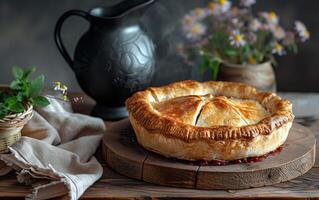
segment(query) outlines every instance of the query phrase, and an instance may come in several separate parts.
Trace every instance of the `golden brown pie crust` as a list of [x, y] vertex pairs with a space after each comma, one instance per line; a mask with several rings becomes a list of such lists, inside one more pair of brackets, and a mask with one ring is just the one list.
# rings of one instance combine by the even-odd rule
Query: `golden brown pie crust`
[[[264, 92], [259, 92], [254, 88], [240, 83], [222, 82], [212, 81], [200, 83], [195, 81], [188, 80], [170, 84], [166, 86], [149, 88], [144, 91], [138, 92], [126, 100], [126, 106], [129, 113], [129, 117], [136, 134], [139, 143], [149, 150], [171, 157], [190, 160], [207, 160], [218, 159], [229, 160], [240, 159], [246, 157], [262, 155], [280, 146], [285, 140], [294, 118], [292, 111], [292, 104], [287, 100], [282, 99], [274, 93]], [[264, 118], [257, 123], [238, 127], [230, 125], [203, 127], [192, 123], [193, 119], [183, 116], [187, 121], [181, 120], [178, 116], [174, 117], [167, 116], [162, 112], [155, 107], [163, 102], [191, 95], [193, 95], [191, 102], [196, 106], [191, 111], [198, 114], [198, 106], [204, 106], [208, 101], [200, 101], [200, 98], [204, 98], [209, 99], [213, 96], [224, 96], [239, 99], [256, 101], [265, 108], [269, 112], [269, 116]], [[174, 114], [174, 109], [166, 111]], [[248, 113], [246, 114], [253, 118], [253, 114]]]

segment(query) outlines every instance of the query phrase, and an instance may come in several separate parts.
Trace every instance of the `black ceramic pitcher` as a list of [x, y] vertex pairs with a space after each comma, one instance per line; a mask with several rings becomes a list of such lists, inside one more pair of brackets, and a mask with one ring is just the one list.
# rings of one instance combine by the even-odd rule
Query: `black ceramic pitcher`
[[[117, 119], [125, 117], [127, 114], [124, 104], [125, 100], [134, 92], [145, 88], [149, 86], [154, 72], [155, 58], [154, 46], [152, 41], [147, 35], [143, 27], [139, 22], [140, 16], [148, 5], [156, 0], [126, 0], [110, 7], [100, 7], [92, 9], [88, 12], [77, 10], [72, 10], [68, 11], [61, 16], [57, 22], [55, 29], [55, 41], [58, 48], [63, 57], [73, 70], [80, 85], [84, 92], [94, 99], [97, 103], [92, 114], [105, 119]], [[66, 50], [61, 38], [61, 28], [64, 21], [71, 16], [78, 16], [83, 18], [89, 22], [90, 26], [88, 30], [80, 39], [76, 47], [73, 61]]]

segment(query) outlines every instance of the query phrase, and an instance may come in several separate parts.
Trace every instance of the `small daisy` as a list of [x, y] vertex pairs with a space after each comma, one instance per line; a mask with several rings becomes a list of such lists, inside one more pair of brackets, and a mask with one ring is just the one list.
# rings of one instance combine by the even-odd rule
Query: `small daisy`
[[309, 39], [310, 35], [310, 33], [307, 29], [305, 25], [301, 22], [300, 21], [296, 21], [295, 24], [295, 30], [296, 30], [298, 34], [301, 39], [302, 42], [304, 42]]
[[257, 2], [255, 1], [257, 0], [241, 0], [240, 4], [245, 7], [250, 7]]
[[218, 5], [214, 2], [210, 2], [208, 5], [208, 12], [213, 15], [215, 15], [219, 14], [219, 10]]
[[268, 23], [273, 24], [278, 24], [279, 22], [279, 18], [275, 12], [271, 11], [272, 12], [262, 12], [261, 15]]
[[67, 87], [64, 85], [59, 86], [61, 87], [55, 87], [54, 90], [59, 91], [64, 95], [67, 93]]
[[55, 81], [54, 83], [53, 81], [54, 86], [54, 90], [58, 91], [59, 90], [61, 86], [61, 82], [57, 81]]
[[62, 85], [60, 89], [62, 93], [62, 94], [66, 94], [67, 93], [67, 89], [68, 89], [66, 85]]
[[190, 16], [191, 14], [196, 21], [201, 20], [208, 16], [209, 14], [209, 13], [206, 9], [200, 8], [195, 8], [195, 9], [191, 11]]
[[190, 25], [194, 24], [195, 20], [194, 16], [193, 16], [189, 14], [188, 15], [184, 15], [186, 16], [184, 17], [182, 22], [183, 24], [183, 26], [192, 26]]
[[262, 25], [260, 21], [257, 19], [253, 19], [250, 24], [250, 28], [251, 30], [256, 32], [257, 31], [260, 29], [261, 29]]
[[193, 27], [196, 22], [197, 24], [197, 22], [194, 16], [189, 14], [187, 15], [183, 18], [182, 23], [183, 27], [182, 25], [184, 31], [187, 32]]
[[285, 38], [286, 34], [285, 30], [280, 26], [278, 25], [273, 25], [269, 27], [271, 28], [270, 29], [273, 34], [275, 38], [280, 40]]
[[232, 29], [237, 29], [241, 28], [244, 24], [242, 21], [237, 18], [235, 18], [231, 19], [232, 26], [233, 25], [235, 28]]
[[231, 2], [228, 0], [216, 0], [216, 1], [219, 6], [218, 5], [220, 12], [221, 10], [221, 13], [227, 12], [231, 7]]
[[186, 30], [185, 29], [186, 35], [186, 37], [190, 39], [196, 40], [198, 39], [206, 33], [206, 26], [202, 25], [204, 24], [199, 23], [195, 23], [190, 29]]
[[281, 56], [286, 54], [286, 52], [284, 48], [280, 43], [276, 42], [273, 46], [272, 54], [273, 52], [273, 54], [277, 54], [277, 55]]
[[237, 30], [235, 30], [235, 32], [234, 30], [229, 38], [231, 46], [232, 45], [238, 47], [244, 46], [246, 43], [245, 39], [244, 41], [244, 36]]
[[66, 99], [67, 97], [67, 88], [68, 90], [67, 86], [62, 84], [61, 82], [57, 81], [55, 82], [54, 83], [54, 90], [57, 91], [61, 92]]

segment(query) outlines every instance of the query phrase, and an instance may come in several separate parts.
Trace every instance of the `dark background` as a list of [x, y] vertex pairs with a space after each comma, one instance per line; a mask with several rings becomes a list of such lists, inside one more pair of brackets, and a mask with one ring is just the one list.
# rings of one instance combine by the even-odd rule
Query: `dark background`
[[[58, 80], [67, 84], [71, 90], [76, 91], [80, 90], [72, 71], [60, 55], [54, 43], [53, 37], [54, 27], [59, 16], [64, 12], [70, 9], [81, 9], [86, 10], [98, 6], [106, 6], [120, 1], [116, 0], [30, 0], [26, 1], [16, 0], [0, 0], [0, 83], [7, 84], [11, 79], [11, 66], [16, 65], [24, 66], [33, 65], [38, 66], [38, 72], [46, 75], [48, 87], [54, 81]], [[264, 10], [268, 11], [273, 10], [279, 14], [282, 25], [286, 28], [292, 28], [294, 20], [301, 20], [306, 24], [311, 33], [311, 40], [299, 46], [299, 54], [278, 58], [279, 65], [276, 69], [278, 87], [278, 91], [298, 91], [319, 92], [319, 45], [318, 31], [319, 27], [319, 0], [257, 0], [257, 4], [253, 8], [258, 11]], [[158, 60], [153, 84], [158, 85], [182, 79], [203, 79], [197, 72], [197, 66], [186, 66], [176, 54], [176, 44], [182, 41], [180, 26], [181, 17], [195, 6], [205, 5], [209, 2], [205, 0], [159, 0], [148, 9], [141, 20], [148, 28], [149, 33], [153, 38], [157, 46], [158, 54]], [[76, 43], [79, 38], [88, 27], [88, 23], [79, 18], [73, 17], [66, 22], [62, 32], [65, 43], [72, 55]]]

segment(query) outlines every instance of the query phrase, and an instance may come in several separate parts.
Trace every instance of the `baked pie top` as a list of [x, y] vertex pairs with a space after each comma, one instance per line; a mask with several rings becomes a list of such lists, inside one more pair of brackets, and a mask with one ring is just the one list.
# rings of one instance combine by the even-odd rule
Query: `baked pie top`
[[228, 126], [239, 127], [247, 125], [252, 125], [257, 123], [271, 114], [257, 102], [253, 100], [243, 100], [228, 98], [224, 96], [219, 96], [214, 98], [210, 101], [204, 106], [196, 124], [196, 126], [210, 127], [213, 126]]
[[150, 132], [155, 131], [169, 137], [178, 138], [186, 141], [203, 139], [208, 140], [241, 139], [251, 139], [261, 134], [265, 135], [269, 134], [283, 125], [293, 120], [292, 107], [290, 102], [282, 99], [273, 93], [263, 92], [259, 92], [255, 89], [244, 84], [225, 82], [216, 82], [212, 81], [201, 83], [194, 81], [182, 81], [165, 86], [156, 88], [152, 88], [136, 93], [126, 101], [127, 108], [129, 112], [140, 125]]
[[204, 104], [204, 103], [203, 99], [199, 96], [185, 96], [183, 97], [179, 97], [175, 98], [165, 101], [157, 103], [155, 103], [153, 107], [155, 110], [155, 112], [157, 112], [164, 117], [172, 118], [173, 119], [177, 121], [195, 125], [197, 117], [199, 114]]

